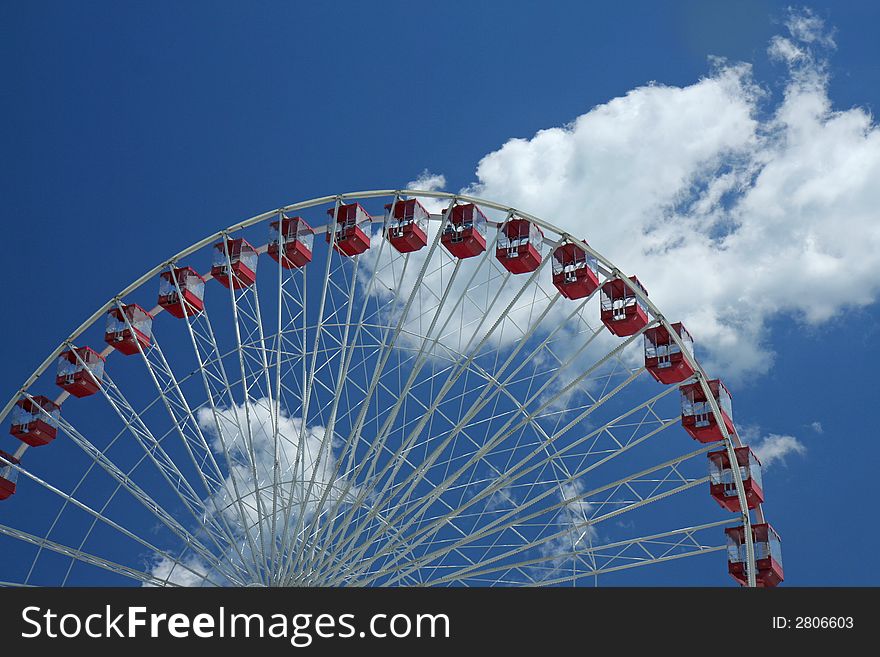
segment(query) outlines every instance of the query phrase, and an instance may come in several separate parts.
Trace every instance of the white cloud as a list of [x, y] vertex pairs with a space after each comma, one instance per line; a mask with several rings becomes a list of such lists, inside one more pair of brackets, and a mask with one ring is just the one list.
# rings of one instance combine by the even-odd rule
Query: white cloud
[[[209, 575], [209, 568], [200, 560], [196, 557], [187, 557], [179, 561], [174, 561], [164, 556], [156, 556], [149, 573], [154, 577], [172, 585], [187, 587], [195, 587], [204, 585], [207, 581], [209, 583], [218, 581]], [[146, 587], [152, 587], [152, 584], [145, 584]]]
[[780, 463], [785, 464], [785, 458], [793, 454], [802, 455], [806, 453], [806, 448], [796, 437], [788, 435], [770, 434], [760, 440], [751, 444], [751, 447], [758, 457], [764, 469], [765, 469], [776, 463]]
[[[211, 449], [229, 465], [222, 487], [204, 501], [205, 509], [214, 510], [213, 516], [240, 539], [247, 559], [251, 543], [260, 551], [260, 535], [266, 548], [273, 540], [298, 529], [300, 535], [304, 535], [325, 493], [324, 509], [358, 494], [357, 486], [347, 487], [346, 479], [336, 473], [337, 462], [331, 445], [322, 447], [327, 429], [320, 426], [303, 427], [301, 419], [287, 416], [282, 410], [278, 418], [277, 449], [279, 465], [277, 499], [273, 493], [275, 454], [274, 412], [268, 399], [264, 398], [249, 403], [218, 410], [216, 421], [210, 408], [202, 408], [197, 411], [198, 422], [211, 441]], [[200, 585], [204, 579], [199, 574], [206, 574], [212, 582], [224, 581], [224, 575], [215, 572], [199, 558], [187, 557], [183, 561], [195, 574], [165, 557], [156, 554], [151, 569], [152, 576], [184, 586]], [[230, 552], [224, 559], [233, 566], [238, 565], [239, 556]], [[275, 536], [270, 533], [273, 504], [275, 509]], [[301, 512], [304, 520], [296, 523]]]
[[588, 523], [594, 505], [582, 497], [584, 489], [580, 479], [560, 484], [557, 495], [560, 502], [566, 503], [557, 512], [555, 532], [566, 532], [541, 545], [539, 549], [542, 556], [549, 559], [539, 567], [544, 578], [549, 579], [574, 559], [579, 551], [586, 550], [597, 535], [596, 529]]
[[432, 174], [429, 170], [425, 169], [416, 179], [407, 183], [407, 189], [426, 191], [435, 191], [444, 189], [446, 185], [446, 178], [441, 174]]
[[[786, 23], [790, 36], [773, 39], [769, 51], [787, 65], [788, 76], [782, 100], [772, 107], [747, 65], [715, 61], [707, 76], [683, 88], [650, 83], [592, 109], [565, 126], [542, 130], [530, 139], [512, 139], [482, 159], [466, 192], [518, 206], [586, 239], [625, 271], [645, 281], [652, 298], [670, 320], [682, 319], [697, 339], [698, 354], [711, 373], [735, 379], [766, 373], [774, 361], [766, 326], [776, 317], [818, 325], [843, 311], [872, 304], [880, 291], [880, 184], [880, 132], [867, 111], [859, 107], [838, 111], [831, 109], [824, 53], [835, 44], [819, 18], [810, 12], [793, 12]], [[422, 183], [440, 176], [424, 173]]]
[[818, 44], [830, 48], [836, 47], [832, 33], [826, 30], [824, 21], [808, 8], [797, 9], [789, 8], [785, 24], [792, 37], [807, 44]]
[[810, 424], [810, 427], [818, 434], [822, 434], [824, 433], [824, 429], [822, 423], [818, 421], [815, 421]]
[[[232, 470], [225, 479], [223, 488], [214, 495], [207, 506], [220, 509], [230, 522], [241, 523], [240, 513], [243, 508], [248, 526], [252, 528], [274, 503], [272, 490], [275, 456], [274, 413], [267, 398], [218, 411], [217, 423], [210, 408], [200, 408], [196, 415], [200, 425], [212, 439], [212, 449], [218, 454], [229, 453]], [[303, 428], [301, 419], [289, 417], [282, 410], [279, 415], [278, 440], [279, 477], [278, 498], [280, 507], [289, 499], [297, 513], [305, 503], [307, 518], [316, 507], [327, 488], [342, 489], [345, 485], [334, 478], [336, 462], [332, 449], [327, 446], [322, 447], [326, 430], [321, 425]], [[260, 492], [259, 500], [255, 492], [258, 488]], [[246, 426], [250, 420], [250, 432]]]

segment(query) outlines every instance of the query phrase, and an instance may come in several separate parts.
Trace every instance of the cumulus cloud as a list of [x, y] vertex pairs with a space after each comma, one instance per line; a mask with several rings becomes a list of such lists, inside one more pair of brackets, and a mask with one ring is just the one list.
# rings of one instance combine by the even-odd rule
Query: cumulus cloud
[[810, 426], [814, 432], [818, 434], [822, 434], [824, 433], [824, 429], [822, 423], [818, 421], [815, 421], [810, 424]]
[[[590, 110], [567, 125], [542, 130], [529, 139], [512, 139], [480, 160], [474, 182], [463, 191], [523, 208], [587, 240], [622, 269], [645, 280], [652, 298], [670, 320], [682, 319], [698, 341], [698, 355], [710, 371], [734, 380], [764, 373], [773, 365], [773, 351], [768, 342], [768, 325], [775, 317], [817, 325], [845, 310], [873, 304], [880, 290], [880, 185], [880, 132], [867, 109], [834, 110], [828, 94], [827, 58], [835, 42], [820, 18], [810, 12], [790, 12], [786, 24], [788, 34], [772, 39], [768, 52], [787, 69], [784, 92], [777, 104], [755, 79], [749, 65], [715, 60], [706, 76], [688, 86], [645, 85]], [[439, 176], [424, 173], [420, 184], [439, 184]]]
[[446, 178], [441, 174], [435, 174], [426, 169], [415, 179], [407, 183], [407, 189], [426, 191], [435, 191], [444, 189], [446, 185]]
[[[194, 587], [201, 586], [207, 583], [216, 582], [209, 574], [210, 570], [199, 558], [190, 556], [180, 560], [172, 560], [164, 556], [156, 556], [149, 571], [152, 576], [170, 585], [188, 587]], [[145, 584], [146, 587], [152, 587], [152, 584]]]
[[[202, 428], [212, 439], [212, 449], [219, 455], [228, 454], [231, 465], [223, 486], [210, 501], [210, 506], [227, 516], [227, 520], [240, 523], [243, 509], [247, 527], [255, 527], [273, 505], [276, 449], [274, 427], [274, 412], [267, 398], [219, 410], [216, 420], [210, 408], [198, 409], [197, 418]], [[289, 416], [282, 410], [278, 417], [277, 452], [279, 464], [279, 485], [276, 491], [280, 506], [289, 503], [297, 511], [305, 507], [306, 516], [310, 517], [325, 491], [344, 488], [334, 477], [336, 462], [332, 449], [324, 444], [326, 429], [320, 426], [302, 427], [302, 419]]]
[[808, 44], [817, 43], [826, 47], [832, 48], [836, 46], [833, 36], [833, 32], [826, 30], [824, 21], [808, 8], [789, 8], [786, 22], [786, 26], [791, 35], [798, 40]]
[[[227, 470], [221, 486], [203, 502], [215, 520], [237, 537], [247, 559], [253, 558], [249, 551], [266, 549], [283, 536], [296, 532], [301, 541], [323, 500], [322, 509], [344, 506], [345, 500], [352, 499], [358, 494], [357, 486], [348, 486], [343, 476], [338, 473], [332, 441], [325, 442], [326, 429], [321, 426], [303, 426], [302, 420], [280, 411], [276, 434], [274, 410], [267, 398], [218, 409], [216, 418], [210, 408], [200, 408], [195, 415], [218, 459], [227, 463]], [[186, 556], [182, 560], [189, 570], [161, 555], [156, 555], [150, 568], [152, 576], [182, 586], [200, 586], [206, 578], [213, 583], [224, 582], [224, 574], [213, 572], [204, 561], [194, 556]], [[230, 553], [222, 556], [223, 560], [234, 567], [240, 565], [241, 556]], [[276, 454], [279, 466], [276, 476]]]
[[765, 469], [776, 463], [780, 463], [784, 465], [786, 457], [794, 454], [801, 455], [806, 454], [806, 448], [796, 437], [789, 435], [770, 434], [755, 442], [751, 443], [751, 447], [758, 457], [762, 465]]
[[550, 578], [573, 559], [579, 550], [583, 550], [597, 537], [596, 529], [588, 523], [594, 505], [581, 497], [585, 491], [580, 479], [560, 484], [557, 496], [559, 501], [564, 503], [557, 513], [555, 524], [557, 532], [564, 532], [552, 540], [540, 545], [540, 553], [548, 560], [540, 565], [544, 578]]

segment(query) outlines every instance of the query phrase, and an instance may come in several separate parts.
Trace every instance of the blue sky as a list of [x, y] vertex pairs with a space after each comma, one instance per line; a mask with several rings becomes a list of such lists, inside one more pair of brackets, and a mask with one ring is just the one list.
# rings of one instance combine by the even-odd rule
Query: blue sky
[[[767, 54], [772, 37], [786, 33], [787, 2], [691, 2], [668, 3], [529, 3], [445, 2], [327, 3], [260, 3], [258, 8], [232, 3], [3, 3], [0, 7], [0, 39], [5, 97], [2, 107], [2, 189], [9, 313], [0, 340], [5, 395], [9, 395], [60, 340], [117, 290], [163, 259], [219, 227], [285, 203], [335, 192], [403, 186], [426, 169], [445, 176], [447, 189], [457, 190], [475, 182], [478, 162], [513, 138], [531, 139], [539, 130], [557, 127], [650, 82], [684, 89], [713, 74], [710, 56], [752, 64], [751, 80], [763, 90], [758, 116], [771, 116], [789, 90], [794, 69]], [[767, 513], [784, 538], [786, 577], [792, 584], [880, 584], [873, 548], [880, 536], [871, 509], [876, 463], [872, 417], [879, 311], [863, 270], [851, 286], [819, 288], [817, 294], [858, 296], [858, 307], [832, 304], [830, 315], [805, 319], [803, 307], [764, 313], [760, 331], [761, 353], [775, 354], [772, 364], [745, 369], [733, 389], [737, 420], [760, 435], [793, 435], [806, 449], [774, 465], [767, 474]], [[880, 6], [867, 2], [809, 4], [836, 44], [817, 54], [828, 75], [825, 90], [834, 110], [873, 109], [880, 103], [880, 45], [874, 37]], [[783, 278], [798, 277], [797, 269], [784, 271]], [[504, 186], [481, 180], [489, 190]]]

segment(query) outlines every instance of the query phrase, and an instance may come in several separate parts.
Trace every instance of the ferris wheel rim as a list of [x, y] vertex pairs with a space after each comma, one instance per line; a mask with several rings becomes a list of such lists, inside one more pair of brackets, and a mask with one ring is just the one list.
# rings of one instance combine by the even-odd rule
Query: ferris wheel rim
[[[718, 402], [710, 392], [708, 385], [709, 378], [699, 361], [685, 348], [679, 335], [657, 306], [639, 285], [635, 284], [610, 260], [582, 239], [533, 214], [510, 205], [467, 194], [430, 190], [404, 189], [382, 189], [350, 192], [312, 198], [263, 212], [211, 234], [185, 248], [140, 276], [101, 306], [56, 347], [16, 391], [0, 411], [0, 422], [4, 421], [15, 404], [48, 369], [64, 350], [73, 346], [77, 338], [96, 323], [112, 308], [121, 304], [123, 299], [181, 260], [218, 240], [279, 216], [331, 203], [339, 204], [344, 201], [392, 197], [428, 198], [448, 200], [452, 204], [464, 202], [506, 213], [509, 218], [515, 215], [559, 236], [559, 243], [572, 243], [598, 262], [600, 274], [620, 280], [649, 311], [654, 321], [666, 329], [670, 337], [678, 346], [684, 359], [693, 371], [693, 378], [703, 389], [723, 437], [723, 444], [732, 463], [736, 462], [734, 449], [742, 444], [736, 432], [729, 432], [725, 423]], [[743, 481], [738, 468], [732, 468], [733, 478], [742, 511], [740, 515], [743, 522], [747, 555], [746, 567], [749, 586], [755, 586], [755, 558], [750, 518]], [[326, 232], [328, 224], [314, 228], [316, 234]], [[762, 511], [760, 503], [757, 508], [758, 518], [762, 522]], [[266, 249], [265, 244], [257, 249], [257, 253], [264, 253]], [[58, 397], [63, 401], [67, 396], [67, 392]], [[206, 281], [212, 277], [203, 275]]]
[[[583, 239], [575, 236], [543, 219], [515, 207], [471, 195], [431, 190], [398, 189], [394, 190], [384, 189], [352, 192], [312, 198], [263, 212], [211, 234], [188, 246], [149, 270], [121, 290], [102, 305], [61, 342], [16, 391], [0, 411], [0, 422], [3, 422], [19, 397], [45, 372], [55, 359], [81, 335], [98, 321], [117, 303], [164, 271], [168, 267], [176, 264], [182, 259], [224, 237], [276, 217], [281, 213], [290, 213], [337, 201], [389, 197], [409, 196], [460, 201], [514, 214], [558, 235], [564, 240], [576, 245], [602, 265], [601, 274], [619, 276], [621, 280], [651, 312], [652, 316], [670, 332], [670, 337], [679, 342], [678, 334], [671, 329], [671, 324], [643, 291], [629, 280], [610, 260], [594, 249]], [[699, 363], [687, 350], [683, 350], [686, 359], [700, 378], [708, 378]], [[317, 226], [315, 233], [325, 232], [326, 227]], [[257, 249], [258, 253], [265, 253], [266, 244]], [[208, 274], [201, 274], [206, 281], [212, 276]]]

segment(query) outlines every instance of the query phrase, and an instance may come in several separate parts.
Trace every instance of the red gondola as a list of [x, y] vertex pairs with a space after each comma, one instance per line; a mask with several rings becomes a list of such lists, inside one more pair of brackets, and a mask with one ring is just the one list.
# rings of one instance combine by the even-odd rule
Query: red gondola
[[[724, 436], [716, 420], [709, 402], [699, 382], [695, 382], [680, 387], [682, 410], [682, 424], [686, 431], [695, 439], [703, 443], [717, 442], [723, 440]], [[721, 381], [716, 379], [707, 382], [709, 387], [719, 406], [728, 434], [734, 434], [735, 430], [732, 417], [732, 401], [730, 393]]]
[[[710, 463], [709, 473], [710, 477], [710, 494], [722, 507], [732, 512], [740, 512], [740, 505], [734, 479], [734, 473], [731, 467], [729, 455], [726, 449], [706, 454]], [[754, 452], [747, 446], [734, 449], [742, 480], [748, 508], [752, 510], [764, 501], [762, 479], [761, 464]]]
[[454, 256], [462, 259], [476, 256], [485, 251], [486, 247], [486, 231], [487, 219], [481, 210], [474, 204], [455, 205], [444, 228], [440, 243]]
[[93, 394], [99, 390], [104, 368], [104, 356], [88, 347], [80, 347], [63, 352], [59, 357], [56, 380], [57, 385], [75, 397], [82, 398]]
[[0, 455], [5, 461], [0, 461], [0, 501], [7, 499], [15, 493], [18, 472], [8, 464], [10, 463], [18, 465], [20, 461], [12, 455], [0, 450]]
[[32, 447], [37, 447], [45, 445], [53, 441], [57, 436], [58, 421], [60, 416], [60, 407], [51, 400], [44, 396], [35, 396], [33, 397], [23, 397], [17, 401], [12, 413], [12, 425], [10, 431], [11, 435]]
[[[645, 369], [658, 381], [665, 384], [678, 383], [693, 375], [694, 371], [688, 362], [684, 353], [665, 326], [659, 325], [646, 330], [644, 334], [644, 343]], [[671, 324], [672, 329], [679, 337], [687, 353], [693, 358], [693, 339], [681, 322]]]
[[577, 299], [586, 297], [594, 293], [599, 286], [597, 260], [573, 243], [566, 243], [559, 246], [554, 250], [552, 263], [553, 273], [553, 284], [563, 296], [569, 299]]
[[[427, 244], [427, 222], [430, 214], [415, 198], [406, 200], [398, 200], [394, 203], [385, 205], [386, 213], [386, 238], [397, 251], [403, 253], [418, 251]], [[391, 216], [392, 206], [393, 205], [393, 216]]]
[[[284, 217], [279, 221], [270, 222], [270, 233], [268, 249], [269, 256], [279, 263], [279, 250], [283, 248], [283, 257], [280, 263], [283, 268], [290, 269], [302, 267], [311, 262], [314, 237], [314, 231], [302, 217], [297, 216], [292, 218]], [[279, 223], [281, 228], [279, 232]]]
[[531, 272], [538, 268], [542, 260], [541, 248], [543, 243], [543, 233], [539, 226], [524, 219], [514, 216], [503, 223], [499, 228], [498, 240], [496, 246], [496, 257], [507, 270], [515, 274]]
[[[258, 258], [257, 252], [252, 245], [242, 238], [229, 238], [214, 245], [211, 274], [213, 278], [228, 288], [241, 289], [251, 286], [255, 283]], [[231, 265], [232, 275], [227, 272]]]
[[[784, 576], [782, 564], [781, 545], [780, 537], [769, 524], [764, 523], [751, 525], [756, 564], [756, 584], [760, 587], [774, 587], [783, 581]], [[729, 572], [741, 585], [747, 585], [746, 565], [747, 561], [744, 525], [724, 529], [727, 536], [728, 566]]]
[[[164, 309], [176, 318], [196, 315], [204, 311], [204, 278], [193, 269], [189, 267], [183, 267], [161, 273], [158, 303]], [[178, 288], [183, 298], [179, 297]]]
[[145, 350], [151, 345], [151, 339], [152, 315], [137, 304], [132, 304], [114, 308], [108, 312], [105, 333], [105, 341], [118, 351], [126, 355], [138, 354], [139, 348]]
[[338, 252], [347, 256], [354, 256], [364, 253], [370, 246], [369, 228], [372, 218], [360, 204], [356, 202], [351, 204], [341, 204], [336, 208], [329, 209], [327, 213], [331, 218], [335, 217], [336, 225], [334, 229], [328, 231], [326, 235], [326, 241], [333, 244], [333, 248]]
[[[601, 320], [610, 331], [620, 337], [631, 336], [648, 324], [647, 310], [644, 304], [625, 283], [622, 279], [616, 278], [603, 284], [601, 291]], [[648, 292], [634, 275], [628, 278], [646, 297]]]

